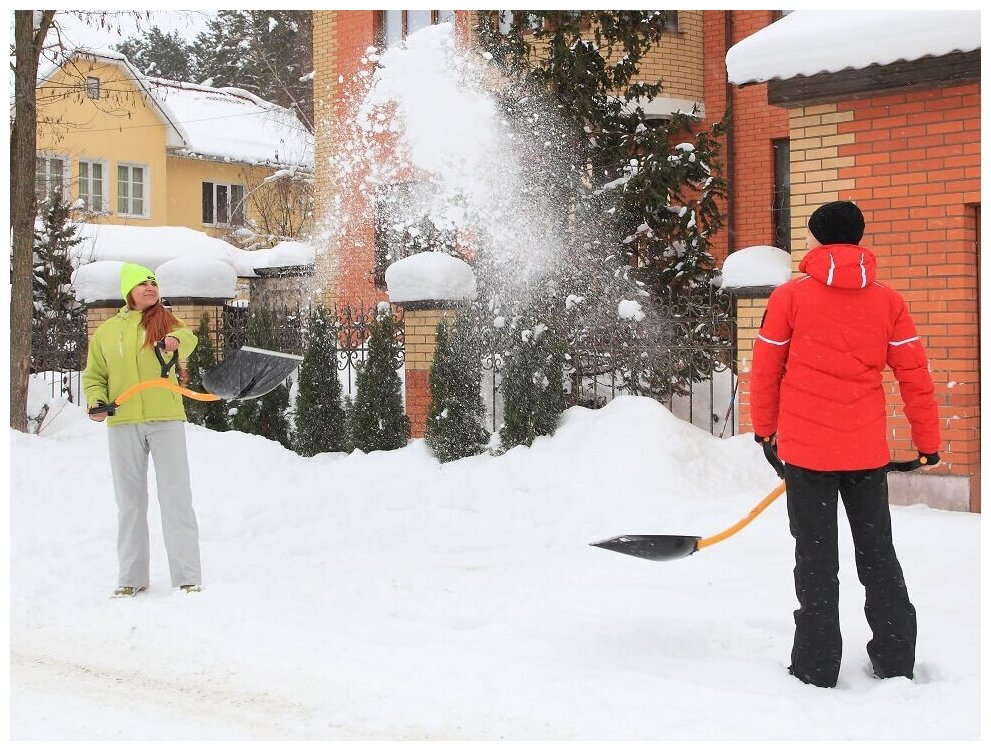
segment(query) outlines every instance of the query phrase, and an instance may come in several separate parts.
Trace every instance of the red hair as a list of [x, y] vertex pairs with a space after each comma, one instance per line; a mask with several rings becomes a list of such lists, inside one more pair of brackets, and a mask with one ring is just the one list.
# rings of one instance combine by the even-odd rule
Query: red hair
[[[162, 340], [165, 336], [179, 328], [185, 328], [185, 324], [161, 304], [160, 300], [143, 311], [141, 324], [146, 332], [144, 346], [153, 347], [155, 343]], [[184, 367], [180, 364], [180, 382], [186, 382], [188, 378]], [[133, 308], [134, 304], [132, 296], [128, 292], [127, 301], [129, 306]]]

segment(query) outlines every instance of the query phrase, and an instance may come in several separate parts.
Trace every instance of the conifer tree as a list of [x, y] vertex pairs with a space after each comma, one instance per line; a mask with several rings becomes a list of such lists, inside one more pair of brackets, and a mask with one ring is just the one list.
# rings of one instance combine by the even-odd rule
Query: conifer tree
[[[197, 346], [186, 362], [186, 371], [188, 375], [188, 386], [191, 390], [199, 392], [205, 391], [203, 384], [203, 374], [217, 365], [212, 336], [209, 329], [210, 319], [209, 313], [203, 312], [196, 333], [198, 339]], [[189, 421], [212, 430], [225, 431], [229, 429], [228, 416], [229, 407], [225, 401], [203, 402], [189, 399], [184, 405]]]
[[[232, 424], [236, 431], [259, 435], [278, 442], [287, 447], [289, 446], [289, 427], [287, 414], [289, 407], [289, 388], [284, 384], [258, 399], [238, 400]], [[262, 307], [252, 313], [249, 321], [247, 335], [247, 345], [270, 350], [276, 349], [275, 344], [273, 317], [269, 309]]]
[[338, 374], [337, 341], [337, 326], [332, 322], [330, 312], [320, 304], [311, 312], [308, 323], [306, 349], [300, 366], [298, 388], [295, 404], [295, 428], [293, 436], [293, 449], [302, 456], [313, 456], [320, 453], [347, 450], [344, 410], [341, 403], [341, 385]]
[[446, 462], [481, 453], [489, 437], [484, 427], [485, 409], [481, 396], [481, 365], [480, 350], [477, 334], [479, 330], [467, 313], [462, 311], [450, 326], [443, 320], [438, 327], [434, 355], [430, 373], [431, 401], [427, 416], [425, 439], [436, 457], [442, 462]]
[[396, 340], [397, 324], [389, 303], [380, 303], [375, 321], [370, 325], [367, 356], [365, 360], [358, 368], [356, 380], [356, 394], [349, 416], [352, 446], [365, 452], [377, 450], [391, 450], [405, 446], [410, 438], [410, 422], [403, 409], [401, 381], [397, 373], [397, 345]]
[[507, 449], [517, 445], [531, 445], [535, 437], [554, 434], [559, 417], [565, 408], [564, 377], [564, 348], [558, 337], [544, 324], [533, 318], [520, 316], [511, 329], [512, 337], [505, 355], [506, 365], [503, 375], [501, 388], [504, 401], [504, 424], [500, 431], [502, 448]]
[[34, 228], [34, 276], [33, 293], [35, 304], [35, 317], [60, 317], [81, 309], [81, 305], [75, 298], [71, 290], [72, 264], [69, 257], [71, 250], [83, 241], [78, 235], [78, 227], [71, 219], [71, 206], [58, 196], [41, 205], [41, 223]]

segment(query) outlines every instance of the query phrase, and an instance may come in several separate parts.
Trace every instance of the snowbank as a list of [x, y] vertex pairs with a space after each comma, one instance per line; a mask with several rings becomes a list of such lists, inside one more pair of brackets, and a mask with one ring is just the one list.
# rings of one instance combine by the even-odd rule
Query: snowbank
[[807, 687], [787, 674], [793, 627], [793, 550], [783, 498], [737, 535], [681, 561], [647, 562], [587, 545], [618, 534], [716, 534], [741, 518], [779, 482], [749, 435], [720, 440], [681, 421], [649, 398], [621, 397], [600, 410], [569, 409], [555, 435], [497, 457], [485, 455], [439, 465], [421, 439], [398, 451], [300, 457], [258, 436], [188, 427], [187, 436], [205, 579], [202, 594], [190, 596], [170, 588], [153, 481], [151, 486], [151, 588], [130, 602], [108, 599], [116, 580], [114, 504], [104, 426], [80, 416], [53, 435], [10, 434], [10, 735], [13, 740], [752, 740], [977, 740], [981, 729], [980, 515], [912, 507], [891, 509], [896, 545], [920, 622], [916, 680], [877, 681], [865, 674], [868, 629], [845, 522], [840, 537], [844, 662], [836, 690]]

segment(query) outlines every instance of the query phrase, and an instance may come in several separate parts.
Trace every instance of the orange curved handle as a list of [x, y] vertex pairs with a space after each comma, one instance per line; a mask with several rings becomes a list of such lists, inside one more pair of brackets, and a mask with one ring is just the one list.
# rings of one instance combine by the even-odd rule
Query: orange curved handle
[[782, 482], [773, 490], [756, 506], [751, 511], [745, 518], [739, 521], [727, 529], [715, 535], [699, 540], [695, 549], [699, 550], [710, 545], [720, 542], [738, 532], [746, 526], [776, 500], [785, 490], [785, 483]]
[[217, 401], [221, 398], [213, 394], [196, 392], [172, 382], [167, 379], [160, 378], [138, 383], [130, 387], [120, 394], [114, 401], [118, 406], [137, 393], [149, 388], [165, 388], [197, 401]]

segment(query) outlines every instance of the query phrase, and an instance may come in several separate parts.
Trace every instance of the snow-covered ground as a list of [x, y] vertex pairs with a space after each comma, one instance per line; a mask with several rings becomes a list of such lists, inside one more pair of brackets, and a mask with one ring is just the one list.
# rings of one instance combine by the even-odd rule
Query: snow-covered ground
[[13, 740], [205, 739], [654, 740], [977, 740], [980, 736], [980, 517], [917, 506], [892, 508], [896, 542], [919, 619], [917, 678], [877, 681], [865, 675], [867, 630], [848, 532], [842, 535], [841, 605], [846, 649], [839, 685], [833, 691], [805, 686], [786, 674], [793, 626], [792, 552], [784, 501], [778, 501], [741, 533], [684, 560], [653, 563], [588, 546], [589, 542], [624, 533], [714, 534], [741, 518], [778, 482], [749, 435], [720, 440], [677, 419], [646, 398], [622, 397], [601, 410], [569, 409], [557, 434], [499, 457], [482, 456], [440, 466], [420, 440], [397, 452], [302, 458], [260, 437], [187, 428], [205, 576], [203, 592], [191, 596], [170, 589], [157, 513], [152, 511], [152, 589], [130, 601], [108, 598], [116, 582], [115, 515], [104, 427], [68, 405], [39, 436], [11, 432], [11, 736]]

